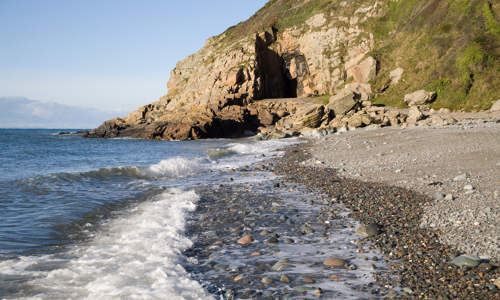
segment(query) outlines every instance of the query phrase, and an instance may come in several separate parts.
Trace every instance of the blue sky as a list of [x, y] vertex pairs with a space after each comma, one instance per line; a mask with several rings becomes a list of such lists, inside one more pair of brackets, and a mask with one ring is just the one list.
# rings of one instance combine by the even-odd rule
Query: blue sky
[[120, 116], [124, 116], [138, 107], [155, 101], [167, 92], [166, 83], [172, 70], [177, 62], [202, 48], [206, 39], [224, 32], [227, 28], [247, 19], [263, 6], [269, 0], [234, 1], [224, 0], [202, 1], [138, 0], [134, 1], [120, 0], [82, 0], [78, 1], [56, 0], [0, 0], [0, 96], [20, 96], [35, 100], [60, 103], [66, 105], [113, 110]]

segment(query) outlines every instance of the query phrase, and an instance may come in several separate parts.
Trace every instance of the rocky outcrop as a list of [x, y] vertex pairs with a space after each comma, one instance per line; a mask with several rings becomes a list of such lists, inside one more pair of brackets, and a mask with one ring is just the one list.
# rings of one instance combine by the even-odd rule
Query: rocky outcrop
[[[383, 89], [402, 80], [403, 69], [399, 68], [390, 73], [386, 86], [374, 92], [371, 85], [377, 75], [380, 65], [375, 58], [367, 55], [375, 46], [373, 34], [365, 31], [363, 25], [371, 19], [382, 15], [384, 4], [370, 1], [362, 2], [354, 9], [343, 1], [335, 10], [314, 14], [302, 24], [285, 28], [280, 32], [272, 23], [266, 23], [267, 29], [245, 35], [234, 35], [233, 28], [218, 36], [209, 38], [201, 50], [179, 62], [171, 73], [167, 85], [169, 93], [153, 103], [141, 107], [124, 118], [116, 118], [105, 122], [99, 127], [87, 133], [85, 137], [126, 137], [175, 140], [180, 139], [229, 138], [252, 133], [261, 133], [263, 138], [267, 136], [275, 137], [292, 136], [315, 129], [321, 129], [314, 134], [372, 126], [414, 126], [421, 118], [412, 107], [409, 115], [398, 111], [372, 106], [370, 101]], [[405, 102], [412, 106], [426, 105], [435, 99], [435, 93], [420, 91], [405, 96]], [[332, 95], [327, 106], [310, 98], [317, 95]], [[268, 5], [283, 5], [282, 1], [274, 1]], [[436, 119], [430, 124], [446, 124]], [[297, 4], [305, 4], [298, 0]]]
[[[231, 29], [221, 35], [208, 39], [201, 50], [179, 62], [171, 73], [167, 84], [168, 94], [151, 104], [141, 107], [124, 118], [110, 120], [88, 133], [85, 137], [135, 137], [157, 139], [176, 139], [238, 136], [263, 126], [273, 126], [282, 118], [295, 112], [283, 108], [279, 111], [272, 111], [251, 103], [263, 99], [308, 97], [315, 95], [336, 94], [339, 86], [351, 75], [358, 83], [365, 83], [376, 74], [376, 61], [372, 58], [362, 59], [374, 46], [373, 35], [363, 30], [361, 24], [382, 13], [381, 3], [363, 5], [354, 13], [345, 9], [346, 15], [341, 15], [342, 10], [330, 13], [317, 13], [304, 23], [279, 32], [275, 27], [269, 26], [267, 30], [235, 39], [230, 38]], [[306, 114], [296, 117], [293, 122], [303, 127], [315, 127], [326, 121], [324, 112], [329, 110], [323, 107], [314, 109], [314, 116]], [[371, 91], [361, 93], [363, 100], [370, 98]]]

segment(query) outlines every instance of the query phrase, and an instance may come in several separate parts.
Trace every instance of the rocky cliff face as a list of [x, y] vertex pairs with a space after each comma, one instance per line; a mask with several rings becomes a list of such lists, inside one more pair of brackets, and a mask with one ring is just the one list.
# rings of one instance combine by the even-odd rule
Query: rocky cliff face
[[[158, 101], [142, 107], [125, 117], [111, 120], [89, 133], [86, 137], [110, 137], [125, 136], [155, 139], [169, 139], [233, 137], [242, 135], [248, 132], [265, 131], [264, 127], [275, 126], [290, 133], [292, 128], [310, 127], [349, 126], [349, 120], [356, 111], [367, 114], [373, 92], [369, 83], [376, 76], [379, 68], [377, 60], [367, 55], [375, 46], [374, 34], [366, 30], [368, 24], [386, 14], [389, 1], [366, 1], [328, 1], [333, 9], [323, 11], [319, 9], [314, 10], [305, 21], [288, 27], [269, 25], [266, 30], [261, 30], [249, 35], [235, 35], [229, 30], [220, 36], [209, 38], [201, 50], [178, 63], [171, 73], [167, 84], [169, 92]], [[289, 105], [283, 105], [281, 100], [260, 102], [264, 99], [287, 98], [302, 98], [329, 94], [334, 96], [346, 88], [353, 93], [333, 97], [328, 106], [298, 100], [289, 101]], [[277, 7], [290, 7], [287, 9], [304, 9], [318, 1], [305, 0], [292, 2], [283, 0], [272, 0], [257, 14], [264, 15]], [[384, 91], [391, 83], [396, 84], [404, 75], [404, 69], [398, 68], [386, 79], [382, 79], [386, 84], [378, 90]], [[391, 121], [373, 112], [370, 118], [380, 124], [398, 124], [405, 120]], [[313, 111], [316, 115], [314, 122], [296, 123], [302, 118], [307, 118]], [[350, 110], [334, 111], [338, 106], [350, 106]], [[362, 122], [365, 126], [371, 122]], [[256, 22], [251, 18], [248, 22]]]

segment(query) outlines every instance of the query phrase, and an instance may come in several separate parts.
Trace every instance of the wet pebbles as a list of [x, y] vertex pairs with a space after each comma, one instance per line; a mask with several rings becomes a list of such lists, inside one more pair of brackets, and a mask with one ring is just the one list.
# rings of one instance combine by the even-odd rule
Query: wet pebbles
[[[230, 299], [316, 299], [320, 296], [326, 299], [376, 299], [387, 295], [391, 289], [380, 286], [375, 279], [388, 270], [381, 256], [369, 243], [361, 241], [355, 231], [360, 224], [347, 216], [350, 212], [339, 204], [307, 187], [288, 183], [272, 174], [274, 166], [261, 166], [252, 169], [242, 170], [232, 174], [233, 182], [216, 187], [202, 187], [195, 190], [201, 198], [197, 210], [190, 221], [189, 234], [195, 245], [185, 255], [184, 268], [210, 292], [217, 298]], [[269, 178], [261, 182], [239, 182], [239, 177], [250, 178], [250, 174]]]
[[[309, 166], [300, 163], [311, 159], [306, 150], [308, 145], [296, 145], [288, 149], [284, 157], [259, 166], [238, 171], [231, 175], [234, 181], [216, 188], [203, 186], [195, 191], [201, 196], [197, 211], [193, 214], [189, 231], [195, 246], [184, 254], [187, 258], [183, 264], [188, 272], [218, 298], [229, 299], [360, 299], [390, 298], [395, 299], [500, 299], [500, 294], [496, 284], [500, 285], [498, 263], [463, 253], [439, 242], [441, 232], [419, 227], [425, 204], [431, 203], [434, 199], [404, 188], [337, 177], [336, 170], [321, 165]], [[274, 172], [279, 176], [270, 176], [267, 181], [260, 183], [238, 183], [238, 173], [248, 176], [259, 173]], [[346, 217], [357, 219], [361, 224], [351, 221]]]
[[[381, 274], [377, 279], [380, 285], [400, 288], [392, 297], [410, 299], [500, 299], [498, 287], [494, 283], [500, 275], [497, 262], [491, 262], [459, 252], [452, 248], [439, 242], [440, 231], [419, 228], [424, 206], [435, 199], [403, 188], [337, 177], [335, 170], [319, 166], [305, 166], [298, 164], [310, 158], [303, 149], [303, 145], [288, 149], [286, 156], [277, 164], [277, 173], [285, 175], [288, 181], [306, 185], [318, 190], [351, 209], [351, 216], [367, 225], [375, 223], [381, 228], [372, 228], [365, 235], [363, 241], [371, 242], [383, 254], [390, 259], [390, 272]], [[373, 229], [380, 230], [380, 234], [371, 234]]]

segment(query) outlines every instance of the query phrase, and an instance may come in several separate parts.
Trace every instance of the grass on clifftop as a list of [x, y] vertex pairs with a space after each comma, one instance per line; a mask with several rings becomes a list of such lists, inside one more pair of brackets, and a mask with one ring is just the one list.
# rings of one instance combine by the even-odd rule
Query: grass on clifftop
[[438, 98], [430, 107], [437, 108], [445, 107], [455, 110], [479, 110], [489, 108], [500, 96], [498, 89], [500, 85], [500, 2], [485, 0], [410, 0], [396, 2], [388, 1], [385, 15], [374, 22], [366, 25], [366, 30], [373, 31], [378, 43], [375, 50], [371, 53], [380, 63], [380, 73], [372, 83], [376, 91], [387, 83], [390, 71], [399, 67], [404, 69], [404, 82], [390, 86], [376, 102], [384, 102], [388, 105], [404, 107], [403, 100], [404, 94], [420, 89], [437, 92]]

